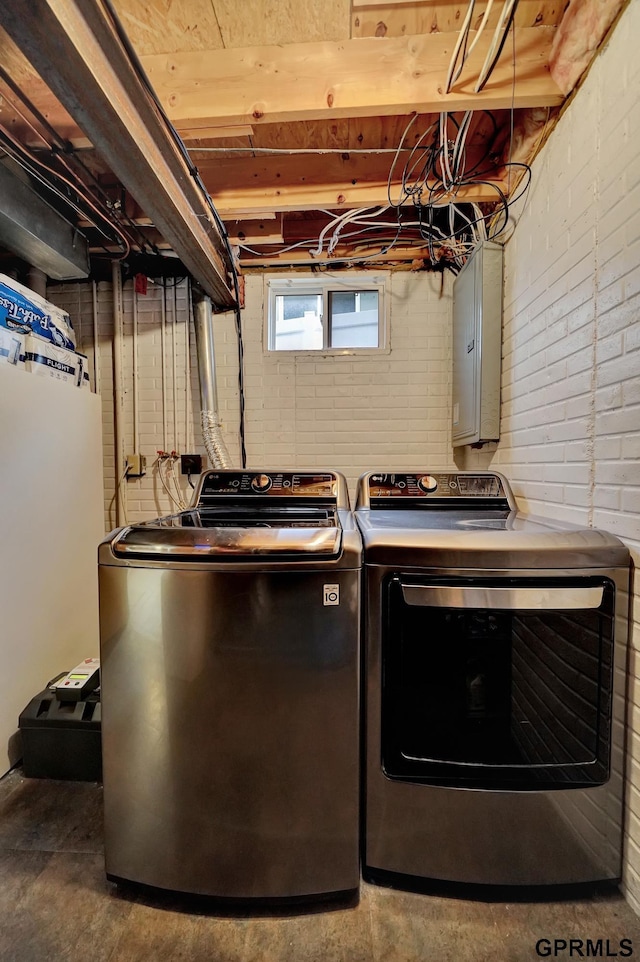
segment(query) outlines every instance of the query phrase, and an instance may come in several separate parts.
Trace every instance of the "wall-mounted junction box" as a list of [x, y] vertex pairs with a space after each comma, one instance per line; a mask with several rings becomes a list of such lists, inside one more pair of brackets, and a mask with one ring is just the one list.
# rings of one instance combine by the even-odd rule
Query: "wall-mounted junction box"
[[126, 478], [132, 478], [141, 477], [146, 474], [146, 456], [136, 453], [126, 454]]
[[202, 456], [198, 454], [184, 454], [180, 456], [181, 464], [181, 474], [191, 475], [192, 474], [200, 474], [202, 471]]
[[503, 247], [495, 243], [483, 242], [473, 253], [456, 278], [453, 291], [453, 395], [452, 446], [478, 444], [499, 439], [500, 412], [501, 342], [503, 282]]

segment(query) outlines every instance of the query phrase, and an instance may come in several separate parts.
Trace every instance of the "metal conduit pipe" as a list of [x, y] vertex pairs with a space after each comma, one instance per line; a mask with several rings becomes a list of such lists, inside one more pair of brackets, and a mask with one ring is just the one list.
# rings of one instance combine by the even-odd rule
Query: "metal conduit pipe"
[[30, 266], [28, 270], [27, 281], [27, 286], [36, 293], [46, 299], [47, 294], [47, 274], [36, 266]]
[[212, 467], [217, 468], [231, 468], [231, 460], [222, 436], [218, 412], [213, 329], [213, 316], [211, 299], [207, 296], [194, 300], [194, 321], [201, 401], [201, 422], [205, 447]]

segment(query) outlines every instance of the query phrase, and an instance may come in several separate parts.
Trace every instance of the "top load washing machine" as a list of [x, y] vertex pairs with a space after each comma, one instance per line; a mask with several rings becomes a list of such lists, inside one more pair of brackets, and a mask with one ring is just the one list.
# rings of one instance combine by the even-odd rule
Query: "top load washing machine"
[[359, 883], [358, 801], [359, 709], [359, 597], [361, 541], [349, 508], [345, 479], [332, 472], [257, 472], [218, 470], [203, 474], [192, 509], [173, 516], [120, 529], [104, 540], [99, 549], [102, 708], [106, 870], [109, 878], [210, 896], [239, 898], [295, 898], [356, 890]]
[[367, 879], [410, 886], [425, 879], [500, 885], [541, 885], [615, 879], [621, 875], [625, 658], [628, 600], [629, 552], [618, 539], [601, 531], [520, 515], [506, 479], [492, 472], [419, 473], [369, 474], [360, 479], [356, 515], [365, 550], [366, 775], [364, 873]]

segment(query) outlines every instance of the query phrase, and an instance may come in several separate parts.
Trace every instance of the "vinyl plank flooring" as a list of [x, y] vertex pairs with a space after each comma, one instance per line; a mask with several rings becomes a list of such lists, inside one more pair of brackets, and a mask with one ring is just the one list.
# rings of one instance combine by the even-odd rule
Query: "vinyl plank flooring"
[[134, 902], [123, 930], [109, 958], [109, 962], [156, 962], [160, 959], [166, 959], [172, 962], [242, 962], [247, 924], [246, 920], [202, 915]]
[[[28, 894], [34, 882], [46, 867], [51, 857], [51, 853], [37, 852], [5, 852], [0, 852], [0, 919], [5, 921]], [[1, 953], [0, 958], [4, 958]]]
[[21, 768], [14, 768], [2, 777], [0, 777], [0, 807], [12, 792], [19, 788], [24, 780]]
[[[131, 909], [131, 905], [114, 893], [104, 878], [103, 858], [99, 855], [71, 853], [51, 853], [42, 869], [30, 883], [13, 909], [4, 917], [0, 932], [0, 958], [5, 962], [74, 962], [85, 957], [95, 962], [108, 962]], [[11, 855], [18, 866], [27, 859], [36, 857], [36, 853], [18, 852]]]
[[442, 962], [482, 962], [486, 959], [506, 961], [502, 940], [494, 925], [485, 903], [417, 894], [371, 886], [373, 903], [372, 922], [375, 962], [424, 962], [432, 958]]
[[[611, 954], [618, 951], [620, 939], [632, 939], [636, 953], [640, 944], [640, 921], [619, 892], [574, 898], [554, 898], [552, 894], [538, 901], [498, 902], [413, 894], [375, 887], [374, 910], [372, 917], [375, 962], [425, 962], [432, 957], [440, 962], [530, 962], [541, 957], [535, 951], [539, 940], [571, 939], [596, 942], [602, 939], [603, 951], [599, 954], [606, 956], [608, 938]], [[577, 945], [572, 959], [579, 956]]]
[[602, 941], [600, 957], [614, 956], [622, 939], [632, 939], [634, 957], [640, 953], [640, 921], [619, 892], [544, 901], [487, 901], [410, 893], [362, 883], [359, 903], [319, 905], [286, 909], [222, 908], [219, 903], [117, 887], [105, 880], [102, 850], [102, 789], [97, 784], [25, 779], [16, 771], [0, 780], [0, 961], [9, 962], [69, 962], [88, 957], [94, 962], [255, 962], [519, 962], [536, 962], [536, 943], [541, 939]]
[[[607, 957], [606, 943], [609, 939], [610, 954], [619, 949], [621, 939], [631, 939], [635, 947], [634, 956], [640, 948], [640, 921], [618, 891], [589, 897], [551, 900], [543, 902], [503, 903], [490, 905], [491, 914], [505, 942], [514, 946], [530, 946], [534, 948], [540, 940], [575, 940], [584, 942], [588, 939], [595, 944], [601, 939], [604, 947], [603, 956]], [[513, 959], [527, 958], [514, 954]], [[577, 947], [573, 957], [578, 957]], [[582, 949], [586, 956], [586, 949], [583, 945]]]
[[23, 778], [11, 772], [12, 791], [0, 794], [0, 850], [77, 851], [97, 854], [103, 852], [102, 806], [102, 786], [97, 783], [62, 781]]
[[252, 919], [249, 923], [243, 962], [334, 962], [371, 962], [373, 949], [371, 930], [371, 897], [366, 889], [361, 893], [360, 902], [356, 905], [324, 911], [309, 911], [294, 915], [280, 917], [276, 916]]

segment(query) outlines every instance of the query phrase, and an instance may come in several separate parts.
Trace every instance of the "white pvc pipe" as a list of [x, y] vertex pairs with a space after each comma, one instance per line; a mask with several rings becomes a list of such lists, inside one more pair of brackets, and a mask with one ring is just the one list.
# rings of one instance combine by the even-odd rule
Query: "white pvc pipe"
[[112, 265], [113, 336], [113, 376], [114, 398], [114, 435], [115, 457], [115, 514], [116, 526], [121, 526], [127, 511], [123, 501], [123, 485], [125, 469], [125, 462], [123, 428], [123, 385], [122, 362], [123, 325], [121, 268], [119, 262], [113, 260]]
[[99, 359], [99, 337], [98, 314], [97, 287], [96, 281], [91, 281], [92, 301], [93, 342], [94, 364], [94, 385], [96, 394], [100, 396], [101, 390], [101, 385]]
[[175, 283], [174, 279], [173, 288], [172, 327], [171, 328], [172, 336], [171, 340], [172, 354], [172, 391], [173, 413], [173, 450], [180, 451], [180, 447], [178, 435], [178, 413], [177, 390], [177, 358], [176, 354], [177, 350], [177, 296]]
[[132, 299], [133, 351], [132, 369], [133, 377], [133, 453], [139, 453], [140, 448], [139, 431], [139, 406], [138, 365], [138, 327], [137, 294], [135, 288], [135, 279], [132, 283]]
[[191, 452], [194, 448], [192, 441], [193, 434], [190, 416], [191, 412], [191, 368], [190, 345], [190, 321], [192, 313], [191, 285], [189, 279], [186, 280], [187, 308], [185, 322], [185, 414], [185, 437], [186, 451]]
[[161, 309], [161, 373], [162, 395], [162, 413], [163, 435], [163, 451], [167, 453], [167, 403], [165, 378], [166, 370], [166, 284], [163, 278]]

